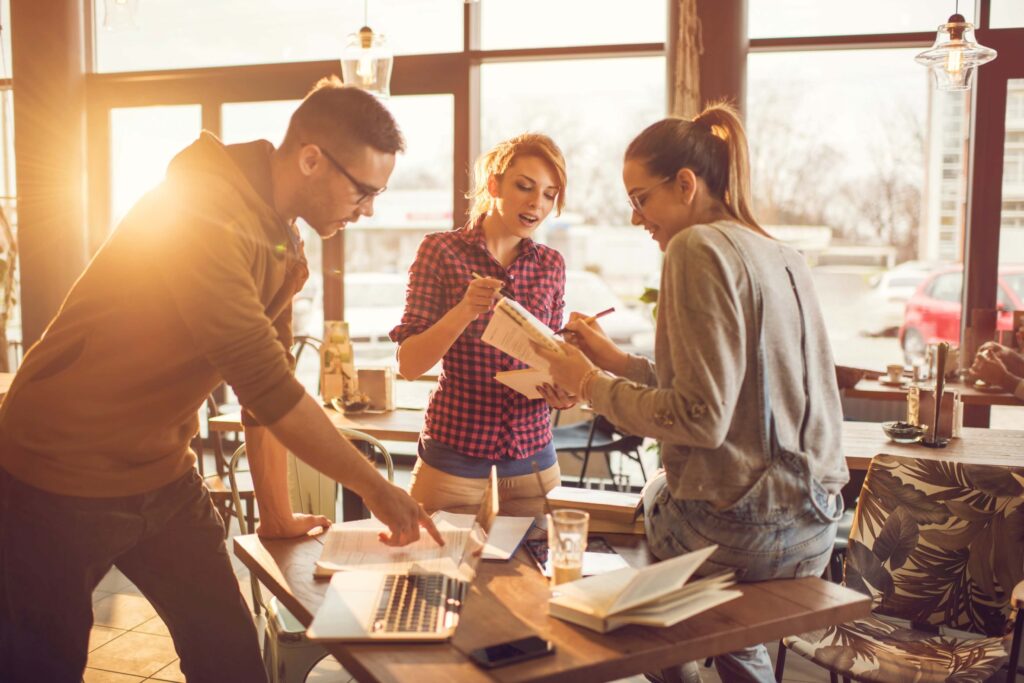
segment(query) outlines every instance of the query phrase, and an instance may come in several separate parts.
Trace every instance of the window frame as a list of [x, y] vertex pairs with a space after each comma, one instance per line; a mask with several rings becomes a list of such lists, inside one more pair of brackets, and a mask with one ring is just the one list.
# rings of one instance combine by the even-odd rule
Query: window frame
[[[328, 74], [340, 75], [340, 64], [337, 60], [136, 72], [97, 73], [91, 48], [95, 36], [89, 36], [89, 70], [86, 76], [87, 176], [89, 228], [86, 243], [91, 254], [105, 241], [111, 226], [111, 199], [110, 111], [122, 107], [200, 104], [203, 129], [221, 135], [221, 104], [302, 98], [312, 83]], [[452, 194], [453, 224], [468, 213], [469, 201], [465, 195], [470, 183], [469, 172], [479, 152], [480, 65], [494, 62], [646, 56], [665, 56], [665, 42], [651, 43], [517, 49], [481, 50], [480, 3], [465, 3], [463, 10], [463, 47], [462, 52], [395, 56], [391, 91], [393, 96], [447, 94], [454, 97], [453, 190]], [[344, 278], [323, 277], [325, 319], [344, 318]], [[322, 272], [329, 273], [344, 269], [344, 232], [324, 243]], [[86, 0], [89, 16], [91, 0]]]

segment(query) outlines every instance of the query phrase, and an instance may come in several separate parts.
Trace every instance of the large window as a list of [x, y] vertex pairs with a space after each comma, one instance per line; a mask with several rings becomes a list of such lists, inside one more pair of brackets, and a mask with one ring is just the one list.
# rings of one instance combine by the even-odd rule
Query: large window
[[181, 150], [196, 139], [200, 131], [200, 107], [196, 105], [178, 105], [114, 109], [110, 114], [112, 177], [112, 228], [143, 195], [163, 180], [168, 163]]
[[[964, 94], [932, 92], [927, 72], [912, 60], [918, 48], [754, 53], [748, 59], [748, 120], [751, 142], [755, 201], [759, 215], [769, 231], [803, 251], [812, 267], [837, 362], [860, 367], [878, 367], [919, 356], [920, 342], [959, 341], [956, 325], [936, 326], [937, 304], [919, 287], [940, 270], [963, 261], [969, 100]], [[946, 278], [961, 281], [962, 267]]]
[[[823, 3], [819, 0], [749, 0], [749, 34], [751, 38], [826, 36], [934, 32], [954, 11], [954, 3], [941, 3], [934, 0], [901, 0], [897, 3], [886, 0], [864, 0], [854, 3], [831, 2]], [[974, 22], [974, 2], [961, 2], [957, 8], [967, 21]], [[1018, 0], [1002, 0], [1008, 5]]]
[[[96, 0], [94, 7], [96, 69], [101, 72], [138, 71], [338, 59], [348, 34], [358, 31], [364, 21], [363, 0], [263, 0], [257, 3], [250, 0], [189, 1], [171, 0], [133, 0], [126, 2]], [[462, 3], [451, 0], [378, 0], [367, 3], [370, 28], [385, 35], [396, 54], [451, 52], [462, 50]], [[108, 11], [116, 13], [118, 6], [136, 7], [133, 21], [108, 29], [103, 28]]]
[[667, 10], [664, 0], [563, 0], [484, 0], [480, 3], [482, 22], [482, 47], [486, 50], [662, 42], [665, 38]]
[[[505, 138], [527, 131], [545, 132], [557, 142], [567, 159], [567, 204], [561, 216], [551, 215], [540, 230], [539, 237], [562, 252], [572, 275], [567, 283], [567, 310], [587, 312], [586, 297], [575, 291], [596, 280], [615, 300], [617, 314], [606, 319], [608, 325], [622, 327], [616, 334], [620, 341], [649, 352], [653, 340], [649, 313], [639, 310], [638, 298], [646, 286], [657, 286], [659, 255], [657, 246], [644, 231], [630, 225], [630, 216], [621, 179], [622, 156], [629, 141], [646, 126], [665, 116], [663, 57], [633, 58], [501, 63], [487, 64], [481, 68], [481, 139], [483, 151]], [[598, 277], [587, 278], [584, 270]]]

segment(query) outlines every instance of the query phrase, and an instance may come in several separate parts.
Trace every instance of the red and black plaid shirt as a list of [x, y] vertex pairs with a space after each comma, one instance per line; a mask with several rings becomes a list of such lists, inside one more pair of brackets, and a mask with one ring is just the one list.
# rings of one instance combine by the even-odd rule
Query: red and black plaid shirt
[[[494, 380], [495, 372], [528, 367], [480, 339], [493, 313], [486, 313], [470, 324], [443, 357], [441, 375], [428, 404], [423, 435], [442, 443], [466, 455], [490, 459], [521, 459], [532, 455], [551, 441], [550, 409], [544, 400], [531, 400]], [[473, 225], [425, 236], [410, 270], [405, 310], [400, 324], [389, 333], [392, 340], [399, 343], [430, 328], [463, 298], [473, 273], [504, 280], [506, 293], [554, 330], [561, 328], [564, 304], [565, 264], [559, 252], [528, 239], [523, 241], [517, 258], [506, 270], [487, 252], [480, 220]]]

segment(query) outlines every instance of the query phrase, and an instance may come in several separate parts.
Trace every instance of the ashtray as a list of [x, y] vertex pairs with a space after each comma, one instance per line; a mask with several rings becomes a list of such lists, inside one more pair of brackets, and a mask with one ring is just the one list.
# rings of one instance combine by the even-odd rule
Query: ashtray
[[906, 444], [919, 442], [926, 430], [923, 427], [900, 421], [890, 421], [888, 422], [883, 422], [881, 426], [885, 434], [894, 442]]

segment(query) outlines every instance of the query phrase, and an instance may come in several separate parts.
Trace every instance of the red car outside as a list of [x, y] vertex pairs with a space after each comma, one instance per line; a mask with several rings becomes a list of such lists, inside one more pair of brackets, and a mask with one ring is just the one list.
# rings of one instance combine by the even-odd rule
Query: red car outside
[[[962, 265], [953, 265], [936, 270], [925, 279], [908, 301], [905, 309], [904, 320], [899, 332], [900, 342], [908, 361], [923, 357], [926, 344], [945, 341], [955, 344], [959, 342], [960, 332], [962, 288]], [[1011, 330], [1013, 311], [1024, 309], [1024, 266], [1004, 266], [999, 269], [997, 300], [997, 330]]]

